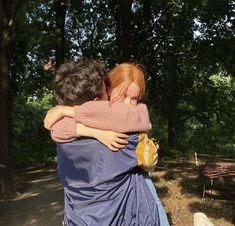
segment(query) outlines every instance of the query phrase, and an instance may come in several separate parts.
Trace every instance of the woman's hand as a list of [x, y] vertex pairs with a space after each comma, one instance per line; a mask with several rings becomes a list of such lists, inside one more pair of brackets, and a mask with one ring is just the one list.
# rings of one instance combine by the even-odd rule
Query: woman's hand
[[45, 118], [44, 119], [44, 127], [49, 130], [51, 130], [51, 126], [60, 119], [65, 116], [73, 118], [74, 116], [74, 112], [73, 107], [65, 106], [60, 106], [60, 105], [53, 108], [48, 111]]
[[106, 146], [113, 151], [118, 151], [120, 149], [125, 148], [125, 147], [128, 143], [127, 138], [128, 140], [128, 135], [111, 131], [105, 131], [99, 130], [99, 132], [94, 137]]
[[77, 136], [81, 136], [92, 137], [96, 139], [113, 151], [117, 151], [120, 149], [124, 148], [128, 143], [127, 138], [128, 140], [128, 135], [121, 133], [117, 133], [117, 132], [101, 130], [88, 127], [80, 123], [77, 123], [76, 128], [76, 130]]

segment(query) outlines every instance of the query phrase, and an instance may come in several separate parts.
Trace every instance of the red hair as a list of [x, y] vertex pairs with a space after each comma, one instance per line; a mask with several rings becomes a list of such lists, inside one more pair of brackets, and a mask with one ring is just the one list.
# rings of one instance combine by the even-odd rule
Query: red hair
[[140, 92], [139, 99], [140, 100], [144, 97], [145, 91], [145, 85], [144, 70], [142, 66], [138, 64], [124, 63], [123, 63], [116, 66], [109, 72], [108, 77], [109, 82], [110, 86], [110, 90], [114, 89], [115, 88], [120, 87], [120, 94], [125, 95], [129, 86], [133, 83], [134, 83], [140, 88]]

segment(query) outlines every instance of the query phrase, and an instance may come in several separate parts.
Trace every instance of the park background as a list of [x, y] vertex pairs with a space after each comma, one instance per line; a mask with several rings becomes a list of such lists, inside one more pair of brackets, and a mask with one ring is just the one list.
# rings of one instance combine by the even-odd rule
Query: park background
[[47, 110], [56, 104], [54, 99], [52, 82], [53, 76], [53, 70], [44, 71], [42, 66], [52, 59], [56, 62], [56, 66], [71, 60], [78, 60], [82, 55], [100, 60], [110, 69], [119, 62], [136, 62], [144, 65], [147, 72], [146, 80], [147, 90], [145, 101], [148, 106], [153, 127], [151, 131], [151, 136], [158, 138], [161, 146], [160, 159], [190, 158], [197, 152], [217, 156], [221, 155], [231, 159], [235, 157], [235, 125], [234, 121], [235, 109], [234, 101], [235, 95], [235, 1], [229, 0], [110, 0], [103, 1], [81, 0], [28, 1], [24, 0], [0, 0], [0, 163], [3, 167], [1, 174], [4, 179], [7, 190], [7, 196], [13, 197], [15, 193], [14, 170], [49, 164], [56, 154], [55, 145], [51, 140], [48, 131], [43, 128], [43, 119]]

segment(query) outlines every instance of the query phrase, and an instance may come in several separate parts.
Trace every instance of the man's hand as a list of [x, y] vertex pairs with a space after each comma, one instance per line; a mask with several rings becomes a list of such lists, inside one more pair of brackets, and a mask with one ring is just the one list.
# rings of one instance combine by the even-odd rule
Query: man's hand
[[64, 106], [60, 106], [60, 105], [53, 108], [48, 111], [45, 118], [44, 119], [44, 127], [49, 130], [51, 130], [52, 125], [63, 117], [65, 117], [65, 116], [73, 118], [74, 116], [74, 112], [73, 107]]

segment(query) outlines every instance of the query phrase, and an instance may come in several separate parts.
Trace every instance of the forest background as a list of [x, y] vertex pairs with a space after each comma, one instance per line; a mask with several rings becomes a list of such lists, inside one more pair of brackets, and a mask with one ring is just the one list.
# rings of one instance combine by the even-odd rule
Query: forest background
[[46, 163], [56, 155], [55, 145], [51, 140], [48, 131], [43, 128], [43, 119], [47, 110], [56, 104], [54, 99], [52, 82], [53, 76], [53, 71], [45, 71], [42, 66], [50, 59], [54, 60], [57, 66], [64, 62], [72, 60], [78, 60], [82, 55], [100, 60], [110, 69], [116, 64], [122, 62], [136, 62], [144, 65], [147, 72], [147, 91], [146, 102], [148, 106], [153, 126], [151, 136], [159, 138], [161, 147], [160, 156], [190, 155], [196, 151], [202, 153], [235, 157], [235, 127], [234, 123], [235, 107], [235, 79], [235, 1], [229, 0], [113, 0], [100, 1], [86, 0], [56, 0], [52, 1], [0, 0], [0, 158], [0, 166], [4, 167], [3, 174], [11, 191], [10, 168], [22, 168], [39, 163]]

